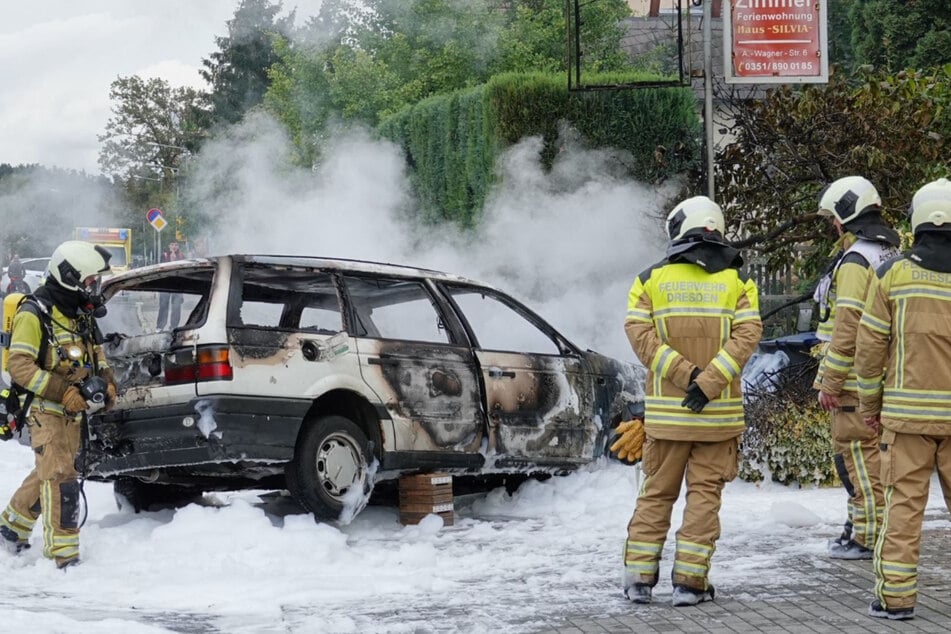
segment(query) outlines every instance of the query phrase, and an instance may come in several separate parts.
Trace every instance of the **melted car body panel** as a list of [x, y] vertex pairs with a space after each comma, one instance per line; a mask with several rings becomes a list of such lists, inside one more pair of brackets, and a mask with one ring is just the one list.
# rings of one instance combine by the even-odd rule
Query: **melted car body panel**
[[366, 338], [355, 338], [363, 378], [385, 406], [393, 421], [396, 448], [406, 451], [478, 452], [485, 427], [481, 391], [472, 352], [464, 347], [382, 341]]

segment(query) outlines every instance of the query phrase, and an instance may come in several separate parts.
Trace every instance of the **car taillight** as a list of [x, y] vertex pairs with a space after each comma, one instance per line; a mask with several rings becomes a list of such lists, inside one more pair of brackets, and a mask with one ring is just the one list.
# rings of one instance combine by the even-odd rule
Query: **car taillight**
[[233, 371], [229, 361], [229, 347], [211, 346], [197, 349], [194, 353], [191, 349], [175, 351], [165, 356], [164, 372], [165, 384], [170, 385], [201, 381], [222, 380], [231, 380], [233, 376]]

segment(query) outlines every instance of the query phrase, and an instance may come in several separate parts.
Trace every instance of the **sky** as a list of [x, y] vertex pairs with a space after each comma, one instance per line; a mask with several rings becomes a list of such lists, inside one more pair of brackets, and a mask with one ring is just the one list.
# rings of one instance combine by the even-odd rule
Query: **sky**
[[[0, 81], [3, 97], [0, 101], [0, 162], [14, 165], [33, 163], [97, 173], [98, 135], [103, 133], [110, 114], [109, 85], [119, 76], [161, 77], [174, 86], [208, 87], [198, 74], [202, 60], [217, 50], [215, 37], [227, 35], [226, 22], [233, 17], [238, 0], [37, 0], [30, 2], [4, 2], [0, 22]], [[315, 13], [321, 0], [283, 1], [285, 13], [296, 6], [298, 19]]]

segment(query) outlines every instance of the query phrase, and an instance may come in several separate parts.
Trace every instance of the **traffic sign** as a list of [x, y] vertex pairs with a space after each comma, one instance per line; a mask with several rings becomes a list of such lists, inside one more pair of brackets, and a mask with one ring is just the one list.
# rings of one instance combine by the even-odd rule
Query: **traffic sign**
[[157, 208], [151, 208], [146, 215], [148, 221], [157, 232], [161, 232], [168, 224], [163, 215], [162, 211]]

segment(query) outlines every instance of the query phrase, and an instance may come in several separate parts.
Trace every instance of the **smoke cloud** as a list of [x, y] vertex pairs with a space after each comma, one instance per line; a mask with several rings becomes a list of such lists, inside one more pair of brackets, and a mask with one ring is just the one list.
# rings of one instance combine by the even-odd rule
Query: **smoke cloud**
[[634, 359], [622, 330], [628, 291], [635, 275], [662, 256], [664, 240], [658, 218], [678, 184], [652, 188], [620, 177], [618, 153], [587, 149], [567, 139], [551, 171], [546, 171], [540, 161], [541, 139], [529, 138], [508, 150], [500, 161], [501, 178], [476, 229], [463, 230], [450, 226], [423, 226], [414, 220], [414, 202], [400, 148], [357, 130], [340, 136], [330, 144], [321, 163], [310, 171], [291, 166], [292, 147], [279, 125], [264, 114], [254, 114], [221, 138], [206, 144], [191, 166], [186, 195], [191, 209], [203, 215], [211, 253], [264, 253], [354, 258], [444, 270], [492, 284], [526, 303], [577, 344], [623, 359]]

